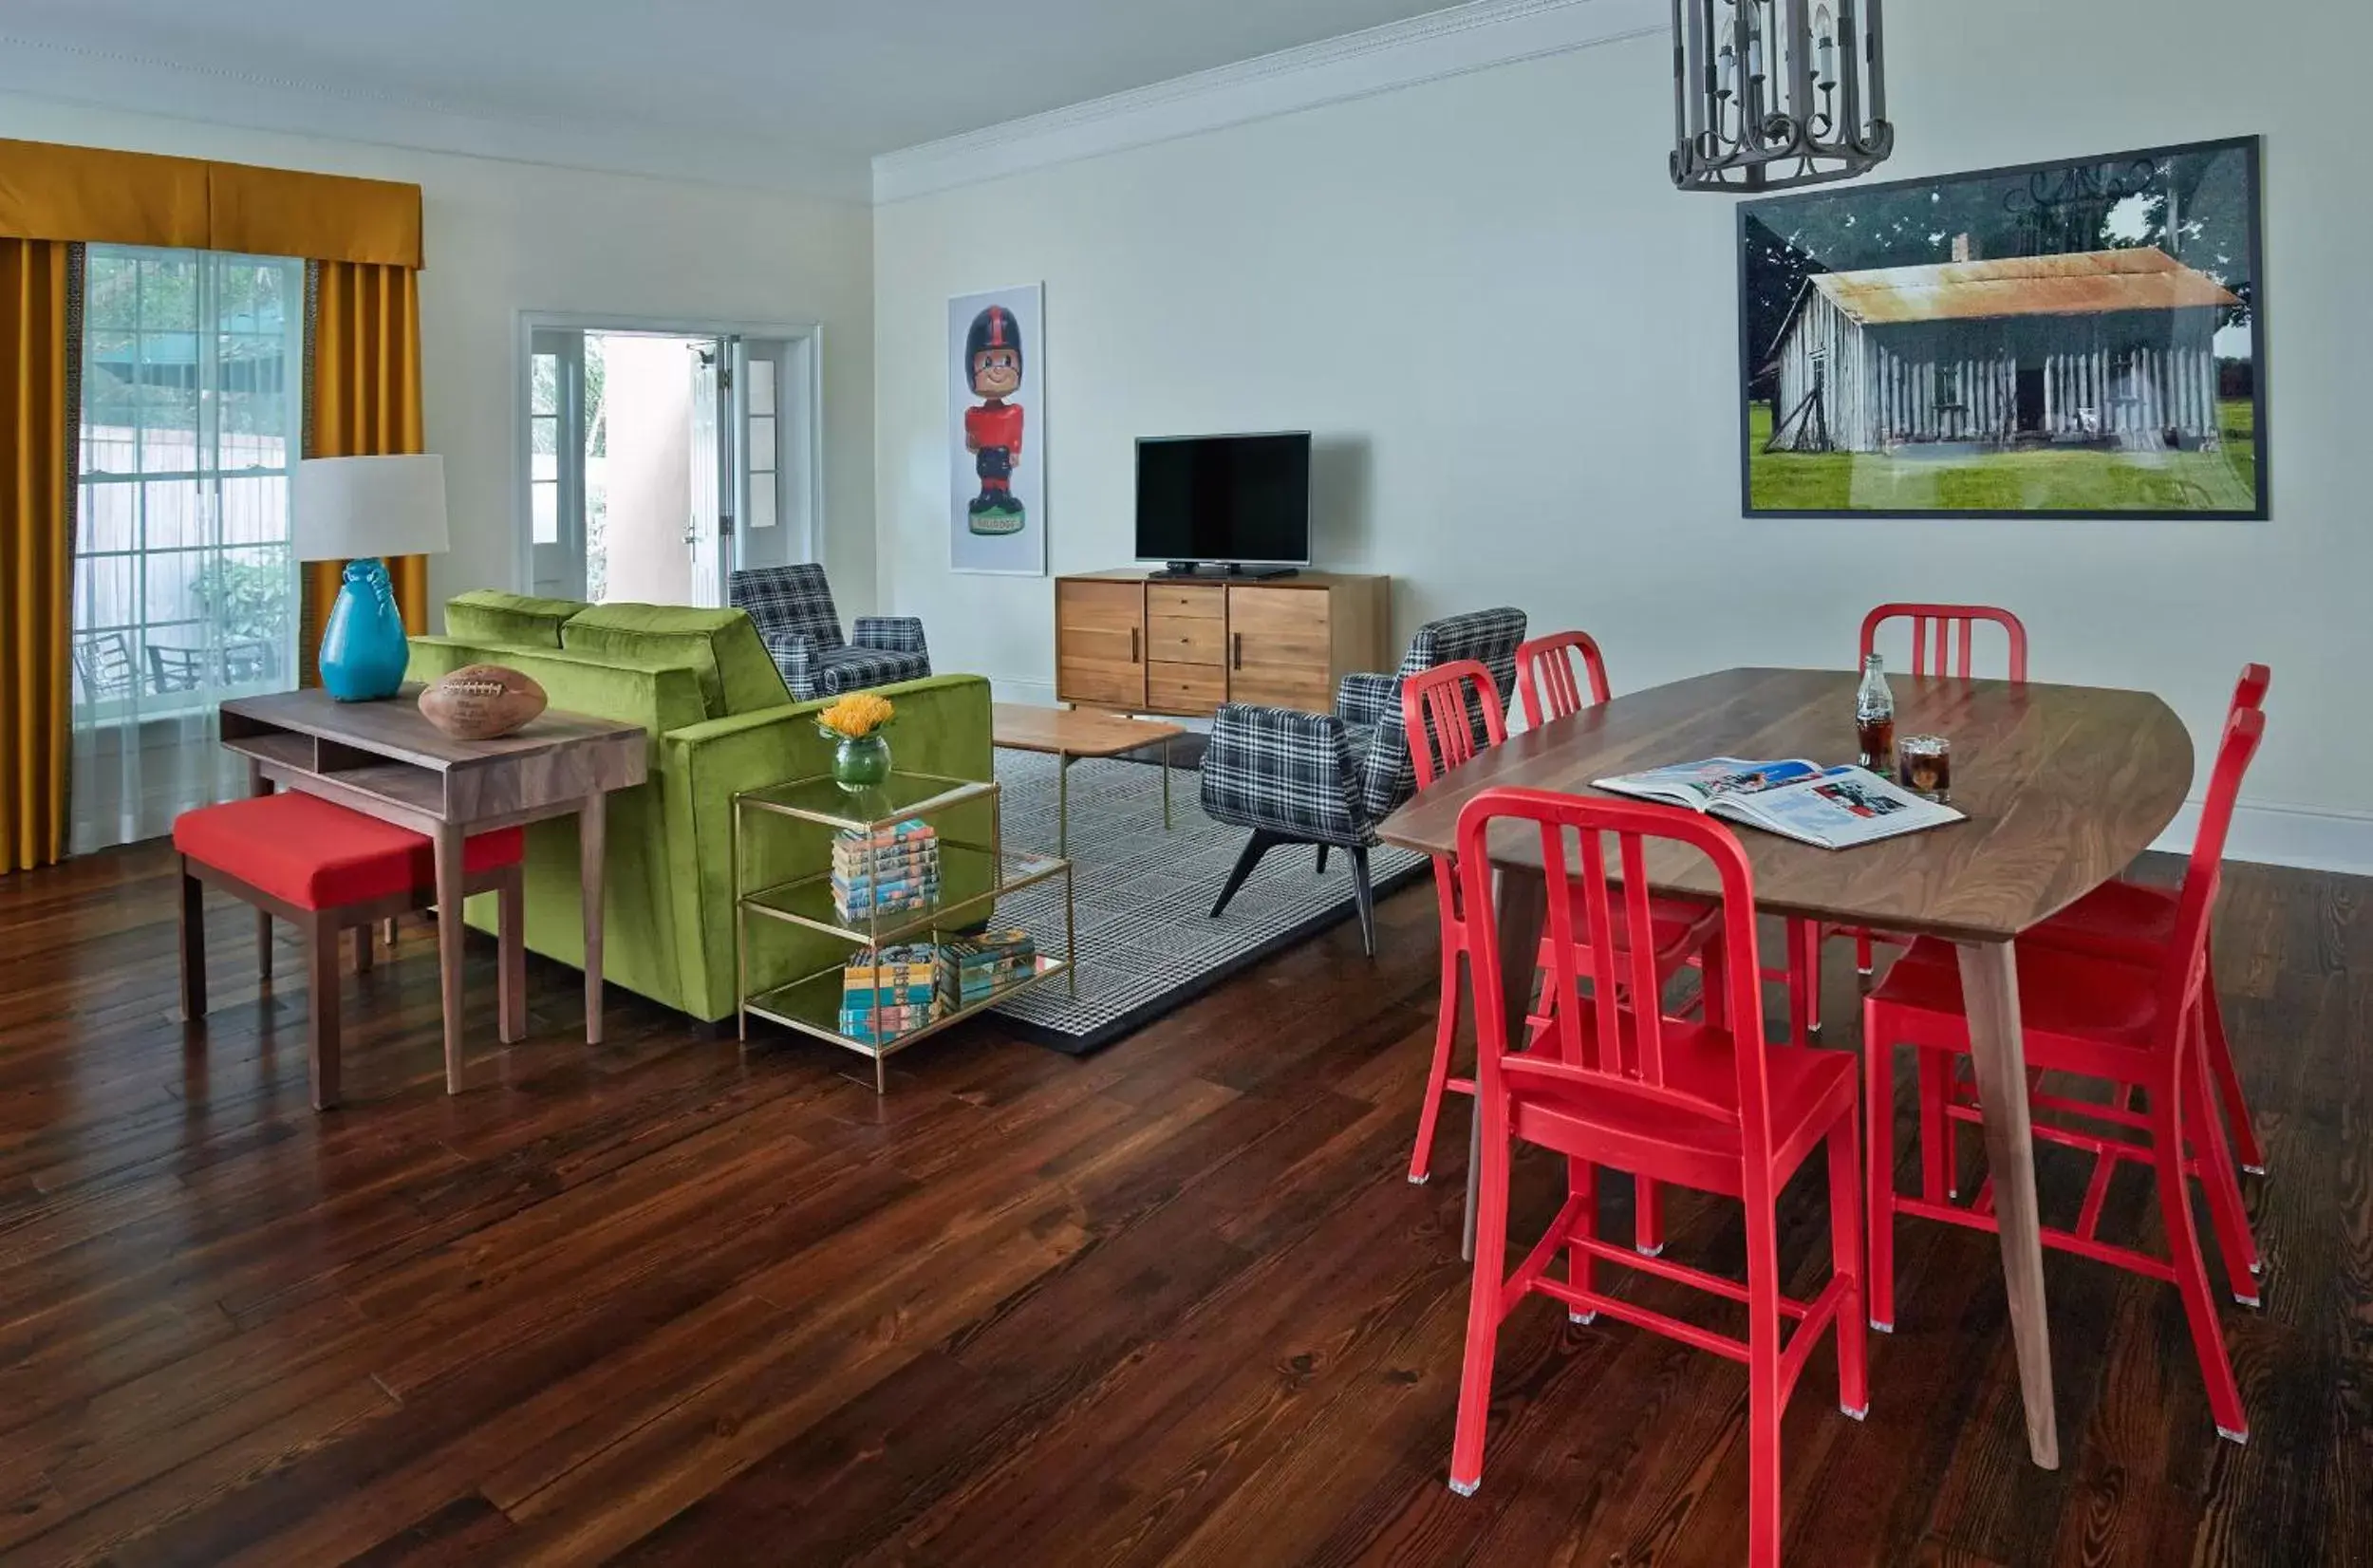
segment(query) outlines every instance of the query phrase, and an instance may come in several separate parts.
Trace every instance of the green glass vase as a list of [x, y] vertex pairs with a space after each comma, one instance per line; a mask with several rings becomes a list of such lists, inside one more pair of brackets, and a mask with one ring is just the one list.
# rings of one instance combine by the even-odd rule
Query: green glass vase
[[846, 737], [839, 740], [833, 754], [831, 772], [833, 779], [843, 791], [853, 793], [879, 787], [888, 779], [891, 770], [891, 753], [887, 737], [878, 733], [859, 737]]

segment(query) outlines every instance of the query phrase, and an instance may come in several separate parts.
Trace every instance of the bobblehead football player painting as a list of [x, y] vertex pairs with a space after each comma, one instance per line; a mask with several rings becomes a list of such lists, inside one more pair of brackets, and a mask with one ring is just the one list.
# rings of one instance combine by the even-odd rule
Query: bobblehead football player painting
[[1003, 535], [1019, 532], [1026, 524], [1026, 511], [1014, 497], [1011, 481], [1014, 466], [1024, 446], [1026, 416], [1020, 404], [1009, 401], [1021, 390], [1023, 363], [1018, 322], [1003, 305], [991, 305], [977, 314], [967, 333], [966, 359], [970, 390], [984, 401], [964, 413], [965, 449], [973, 454], [981, 489], [968, 506], [968, 529], [976, 534]]
[[1044, 433], [1037, 358], [1041, 289], [1034, 286], [954, 299], [949, 308], [951, 480], [953, 564], [958, 569], [1038, 574], [1044, 571], [1042, 483]]

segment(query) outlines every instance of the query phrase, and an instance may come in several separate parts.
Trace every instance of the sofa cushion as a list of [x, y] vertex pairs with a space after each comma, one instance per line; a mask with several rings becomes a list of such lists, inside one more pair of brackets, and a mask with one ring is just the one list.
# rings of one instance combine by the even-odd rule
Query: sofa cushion
[[574, 653], [645, 666], [689, 665], [699, 677], [708, 718], [735, 717], [790, 703], [791, 693], [745, 611], [633, 604], [609, 604], [588, 608], [570, 618], [561, 628], [562, 646]]
[[563, 644], [561, 627], [570, 619], [589, 607], [584, 602], [531, 596], [488, 589], [468, 591], [446, 601], [446, 634], [457, 639], [501, 647], [560, 648]]

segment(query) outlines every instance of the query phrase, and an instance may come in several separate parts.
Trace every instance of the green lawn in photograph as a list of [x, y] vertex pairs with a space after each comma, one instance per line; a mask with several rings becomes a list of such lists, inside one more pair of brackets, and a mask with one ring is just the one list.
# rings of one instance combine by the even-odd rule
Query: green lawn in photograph
[[1765, 452], [1772, 421], [1768, 402], [1749, 404], [1749, 473], [1753, 506], [1760, 511], [1998, 511], [2090, 510], [2177, 514], [2196, 511], [2248, 511], [2255, 505], [2254, 406], [2246, 399], [2221, 403], [2224, 445], [2218, 452], [2132, 453], [2083, 449], [2030, 449], [1950, 458], [1925, 457], [1915, 445], [1889, 454]]

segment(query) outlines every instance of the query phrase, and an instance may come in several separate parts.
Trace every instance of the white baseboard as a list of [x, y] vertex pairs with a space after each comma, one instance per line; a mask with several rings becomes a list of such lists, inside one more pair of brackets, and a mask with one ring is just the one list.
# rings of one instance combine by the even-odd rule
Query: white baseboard
[[1052, 706], [1056, 704], [1056, 686], [1052, 681], [1039, 679], [1003, 676], [990, 676], [993, 700], [1032, 705]]
[[[2373, 815], [2247, 803], [2237, 806], [2227, 843], [2227, 859], [2357, 875], [2373, 875]], [[2199, 817], [2200, 801], [2187, 802], [2152, 848], [2178, 854], [2189, 853]]]

